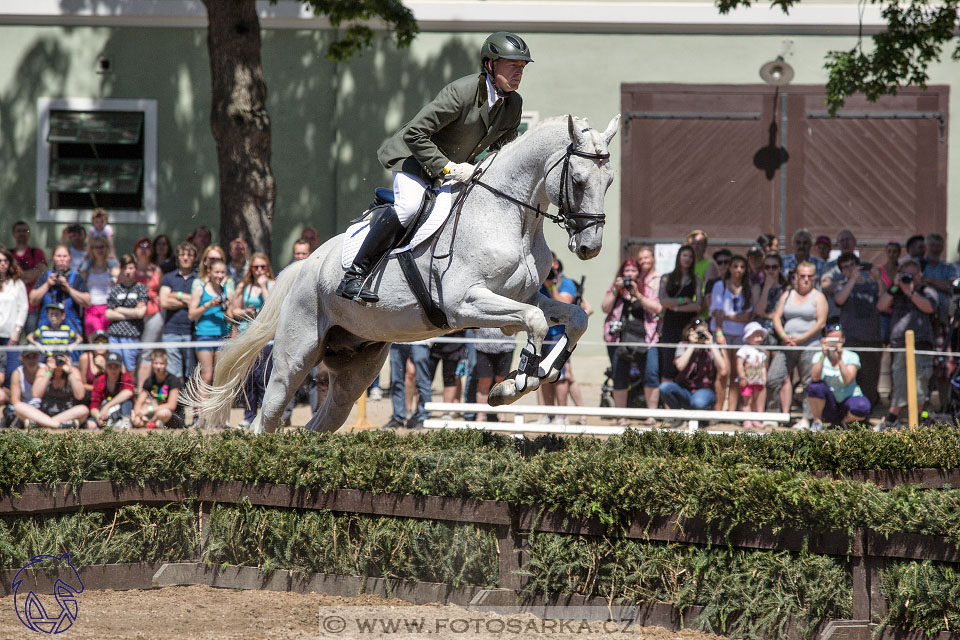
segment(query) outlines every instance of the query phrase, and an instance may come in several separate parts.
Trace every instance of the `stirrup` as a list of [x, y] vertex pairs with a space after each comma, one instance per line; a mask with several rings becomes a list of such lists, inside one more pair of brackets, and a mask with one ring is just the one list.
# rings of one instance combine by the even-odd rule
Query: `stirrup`
[[[363, 288], [366, 278], [362, 276], [356, 276], [351, 278], [349, 274], [344, 276], [336, 291], [337, 295], [360, 304], [375, 303], [380, 300], [376, 293], [369, 289]], [[350, 291], [354, 288], [349, 286], [356, 283], [356, 291]]]

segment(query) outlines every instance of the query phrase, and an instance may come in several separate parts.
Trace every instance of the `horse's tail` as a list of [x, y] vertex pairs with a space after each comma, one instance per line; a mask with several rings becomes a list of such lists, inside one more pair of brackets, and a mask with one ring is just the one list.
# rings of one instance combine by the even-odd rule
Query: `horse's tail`
[[245, 330], [229, 340], [218, 354], [212, 386], [202, 382], [199, 366], [193, 377], [193, 388], [187, 391], [187, 404], [200, 410], [198, 426], [222, 426], [228, 422], [230, 410], [234, 399], [250, 372], [256, 365], [265, 347], [275, 336], [284, 301], [297, 280], [306, 260], [301, 260], [293, 263], [280, 273], [270, 291], [270, 295], [256, 318], [248, 323]]

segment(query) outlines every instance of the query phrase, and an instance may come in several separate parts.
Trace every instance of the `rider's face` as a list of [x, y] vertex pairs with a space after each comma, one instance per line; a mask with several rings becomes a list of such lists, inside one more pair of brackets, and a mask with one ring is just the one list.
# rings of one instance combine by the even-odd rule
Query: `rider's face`
[[500, 91], [507, 92], [511, 92], [516, 91], [520, 84], [524, 68], [527, 63], [526, 61], [505, 59], [501, 58], [492, 63], [495, 84]]

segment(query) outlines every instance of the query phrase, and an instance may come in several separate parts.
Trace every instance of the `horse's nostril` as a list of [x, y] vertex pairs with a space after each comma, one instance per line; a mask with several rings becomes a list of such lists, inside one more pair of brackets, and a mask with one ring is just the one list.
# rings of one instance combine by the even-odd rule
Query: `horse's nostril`
[[588, 247], [587, 249], [586, 245], [581, 245], [579, 249], [579, 253], [582, 255], [586, 254], [588, 251]]

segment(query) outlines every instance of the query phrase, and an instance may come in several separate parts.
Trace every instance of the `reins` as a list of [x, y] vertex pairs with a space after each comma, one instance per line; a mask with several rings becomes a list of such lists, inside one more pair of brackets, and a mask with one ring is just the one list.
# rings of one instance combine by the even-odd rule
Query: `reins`
[[[589, 153], [575, 150], [572, 144], [567, 146], [564, 156], [558, 159], [546, 172], [545, 177], [562, 163], [560, 179], [561, 183], [558, 198], [558, 214], [552, 214], [539, 208], [539, 204], [535, 207], [512, 196], [480, 180], [485, 170], [475, 171], [470, 180], [470, 184], [474, 184], [482, 187], [497, 196], [505, 199], [551, 221], [568, 230], [579, 232], [605, 222], [605, 214], [580, 211], [571, 213], [568, 209], [568, 186], [569, 164], [572, 156], [601, 160], [610, 158], [610, 153]], [[461, 205], [468, 189], [464, 189], [454, 203], [454, 207]], [[571, 224], [571, 220], [586, 219], [590, 221], [583, 225]]]

